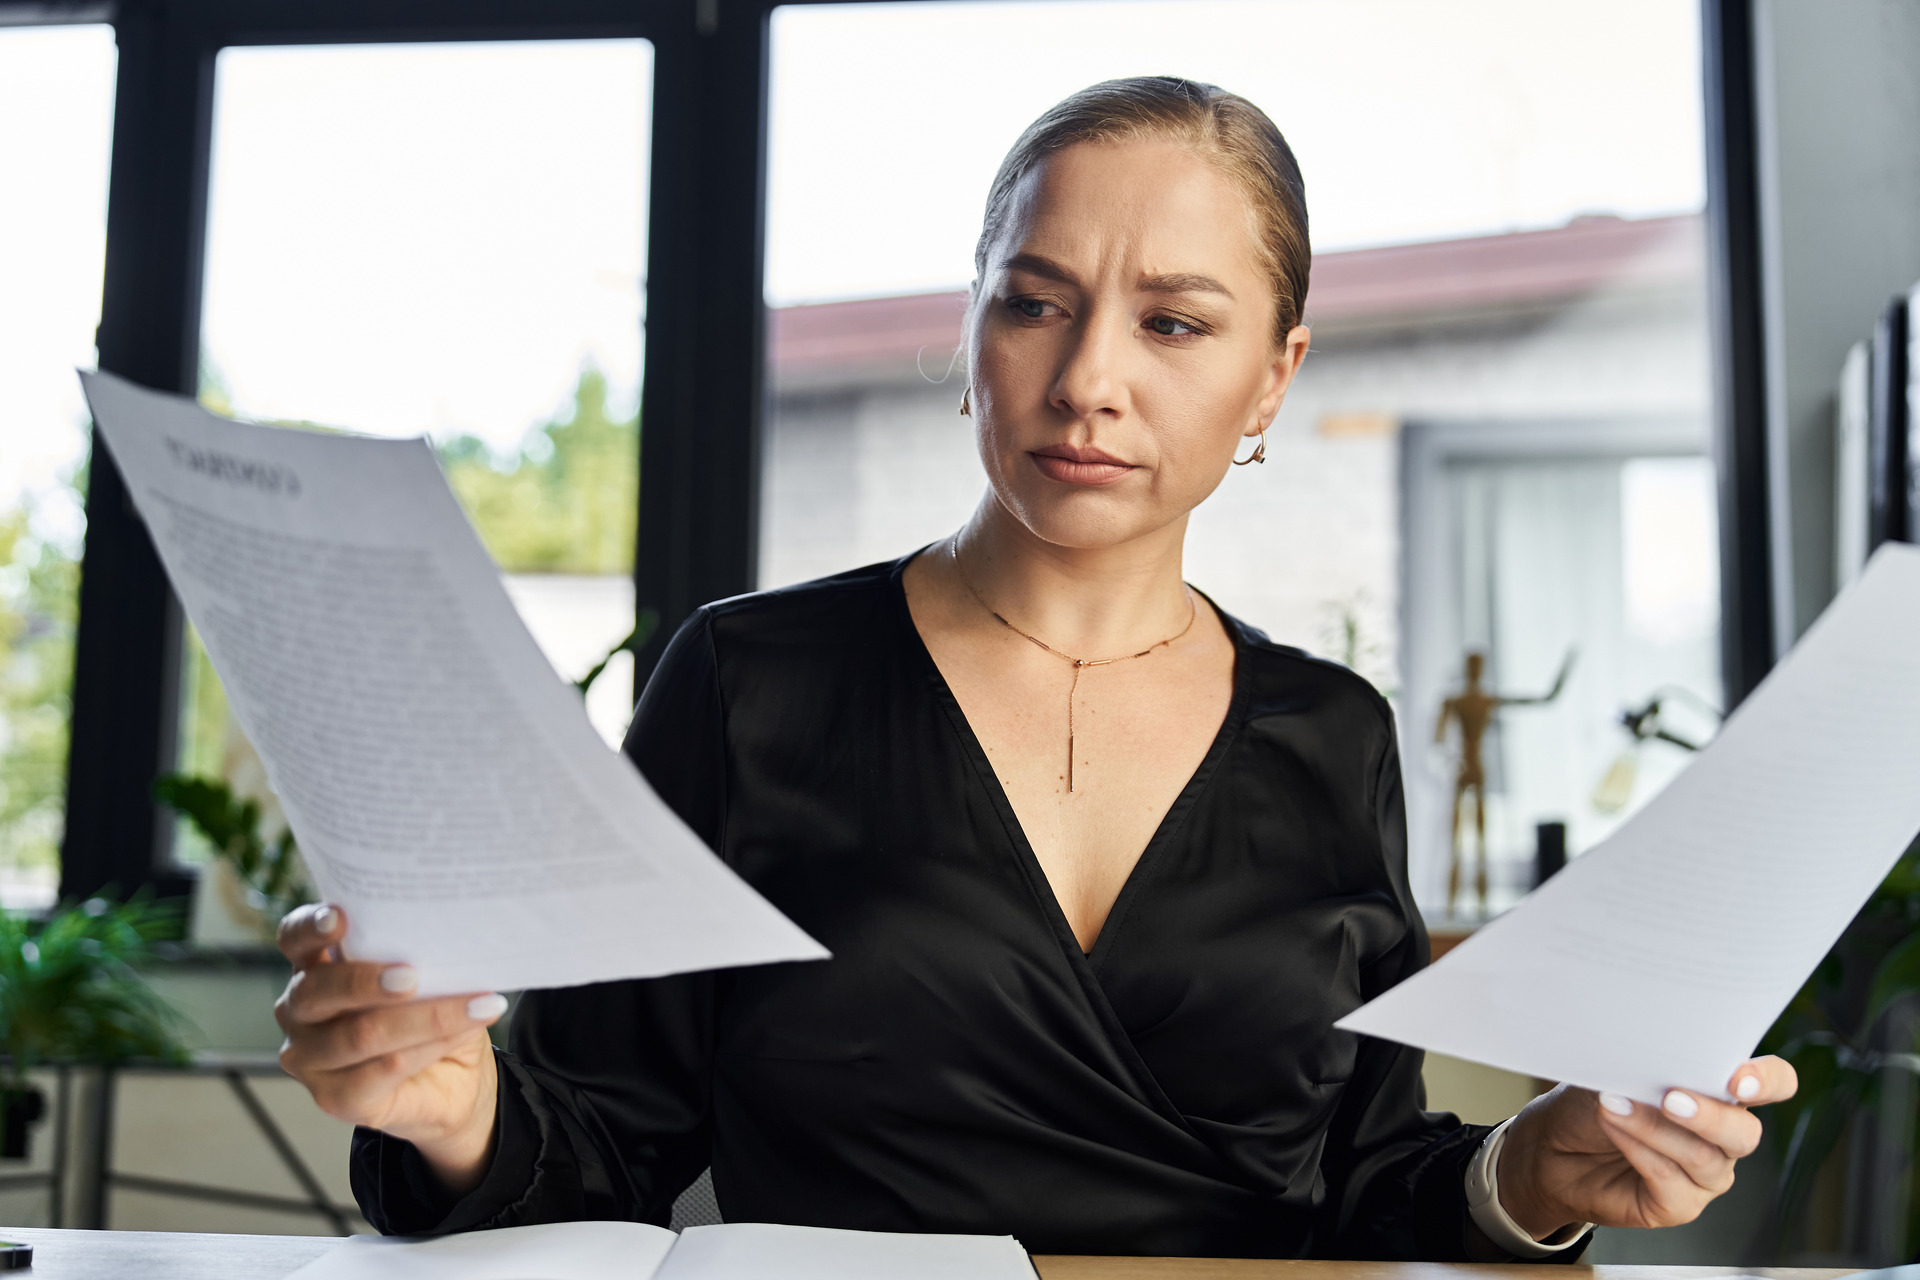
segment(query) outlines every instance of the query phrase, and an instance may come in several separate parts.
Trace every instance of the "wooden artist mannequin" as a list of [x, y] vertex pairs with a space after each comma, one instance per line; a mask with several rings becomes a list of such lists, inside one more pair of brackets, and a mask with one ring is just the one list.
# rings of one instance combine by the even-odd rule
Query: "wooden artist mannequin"
[[1451, 849], [1447, 910], [1452, 915], [1460, 892], [1463, 866], [1462, 811], [1467, 793], [1473, 793], [1476, 843], [1475, 890], [1481, 916], [1485, 916], [1488, 908], [1488, 879], [1485, 826], [1485, 775], [1482, 744], [1497, 712], [1504, 706], [1542, 705], [1555, 701], [1564, 686], [1574, 658], [1570, 651], [1549, 693], [1531, 698], [1508, 697], [1490, 693], [1483, 688], [1484, 654], [1469, 651], [1465, 660], [1465, 686], [1461, 693], [1444, 701], [1436, 728], [1435, 744], [1444, 743], [1450, 721], [1459, 724], [1460, 752], [1453, 799]]

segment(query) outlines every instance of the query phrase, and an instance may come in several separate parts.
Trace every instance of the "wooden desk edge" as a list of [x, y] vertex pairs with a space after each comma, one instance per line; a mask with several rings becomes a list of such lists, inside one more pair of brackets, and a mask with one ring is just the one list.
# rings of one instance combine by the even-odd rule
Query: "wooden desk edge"
[[[1176, 1258], [1038, 1255], [1033, 1259], [1041, 1280], [1717, 1280], [1721, 1277], [1756, 1276], [1771, 1280], [1836, 1280], [1854, 1273], [1854, 1269], [1770, 1269], [1625, 1265], [1565, 1266]], [[0, 1239], [21, 1240], [36, 1246], [35, 1273], [49, 1280], [116, 1280], [135, 1273], [153, 1280], [278, 1280], [343, 1243], [340, 1237], [235, 1235], [0, 1227]]]
[[1041, 1280], [1470, 1280], [1622, 1280], [1715, 1280], [1719, 1277], [1754, 1276], [1774, 1280], [1836, 1280], [1857, 1273], [1853, 1268], [1745, 1268], [1729, 1266], [1662, 1266], [1615, 1264], [1580, 1266], [1506, 1263], [1495, 1265], [1403, 1262], [1125, 1257], [1035, 1255], [1033, 1260]]

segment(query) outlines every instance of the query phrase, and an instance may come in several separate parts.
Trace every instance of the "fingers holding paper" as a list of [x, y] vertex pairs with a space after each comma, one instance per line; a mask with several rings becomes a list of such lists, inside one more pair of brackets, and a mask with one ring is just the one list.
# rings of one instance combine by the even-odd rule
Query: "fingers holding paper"
[[1797, 1071], [1788, 1061], [1772, 1054], [1743, 1063], [1729, 1082], [1729, 1091], [1743, 1106], [1758, 1106], [1790, 1099], [1797, 1091]]
[[340, 909], [324, 905], [300, 908], [281, 922], [280, 945], [295, 970], [274, 1010], [286, 1037], [280, 1061], [330, 1115], [411, 1141], [451, 1190], [462, 1191], [478, 1180], [490, 1155], [497, 1082], [487, 1028], [506, 1012], [507, 1000], [491, 992], [416, 1000], [417, 978], [410, 966], [348, 961], [339, 955], [349, 924]]
[[1729, 1102], [1677, 1088], [1666, 1092], [1658, 1109], [1610, 1095], [1599, 1095], [1597, 1114], [1603, 1128], [1642, 1177], [1642, 1211], [1654, 1226], [1662, 1220], [1689, 1222], [1709, 1201], [1733, 1185], [1735, 1163], [1755, 1151], [1762, 1137], [1762, 1123], [1747, 1108], [1791, 1098], [1798, 1084], [1791, 1064], [1770, 1055], [1741, 1065], [1726, 1088], [1739, 1101]]
[[1710, 1202], [1733, 1185], [1736, 1161], [1752, 1153], [1761, 1139], [1761, 1123], [1747, 1108], [1791, 1097], [1797, 1085], [1791, 1065], [1769, 1056], [1744, 1063], [1729, 1082], [1727, 1091], [1741, 1101], [1729, 1102], [1680, 1089], [1669, 1090], [1659, 1107], [1563, 1085], [1529, 1105], [1512, 1124], [1497, 1175], [1501, 1202], [1515, 1222], [1539, 1239], [1570, 1224], [1589, 1222], [1609, 1226], [1660, 1227], [1692, 1221]]
[[[484, 995], [470, 998], [463, 996], [346, 1009], [326, 1019], [305, 1026], [282, 1024], [289, 1037], [281, 1056], [283, 1066], [297, 1076], [342, 1070], [429, 1043], [486, 1037], [486, 1027], [498, 1018], [503, 997]], [[289, 992], [296, 995], [314, 982], [296, 975]], [[297, 1002], [287, 1001], [286, 1008], [294, 1009]]]
[[[1638, 1179], [1623, 1179], [1615, 1203], [1595, 1205], [1622, 1215], [1623, 1220], [1608, 1225], [1665, 1226], [1692, 1221], [1710, 1201], [1733, 1186], [1737, 1155], [1688, 1129], [1669, 1099], [1669, 1106], [1658, 1109], [1609, 1094], [1600, 1096], [1596, 1112], [1602, 1128]], [[1736, 1139], [1736, 1147], [1745, 1145], [1744, 1140]]]
[[296, 908], [283, 917], [278, 927], [277, 945], [298, 971], [308, 964], [327, 957], [345, 933], [343, 914], [328, 904], [310, 904]]

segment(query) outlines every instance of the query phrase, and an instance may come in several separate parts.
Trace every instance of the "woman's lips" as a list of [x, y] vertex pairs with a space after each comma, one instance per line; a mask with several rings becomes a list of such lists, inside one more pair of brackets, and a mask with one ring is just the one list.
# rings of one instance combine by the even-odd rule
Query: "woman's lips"
[[1130, 472], [1134, 467], [1100, 451], [1064, 449], [1035, 451], [1029, 454], [1042, 474], [1055, 481], [1077, 485], [1098, 486], [1113, 483]]

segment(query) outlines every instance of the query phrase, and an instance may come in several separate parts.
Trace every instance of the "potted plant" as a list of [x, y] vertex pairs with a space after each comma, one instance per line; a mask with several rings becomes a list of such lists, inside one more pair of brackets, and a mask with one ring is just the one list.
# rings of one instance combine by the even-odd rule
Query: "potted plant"
[[183, 1061], [187, 1055], [179, 1034], [182, 1020], [141, 978], [135, 968], [151, 956], [153, 942], [177, 928], [174, 911], [142, 898], [120, 906], [97, 897], [57, 911], [41, 925], [13, 912], [0, 912], [0, 1124], [0, 1157], [25, 1158], [31, 1125], [46, 1113], [46, 1099], [29, 1081], [29, 1073], [46, 1060], [107, 1064], [137, 1059]]
[[[1916, 1118], [1910, 1106], [1885, 1095], [1890, 1083], [1920, 1075], [1920, 1020], [1915, 1017], [1920, 989], [1920, 840], [1915, 840], [1761, 1042], [1759, 1052], [1780, 1054], [1794, 1065], [1800, 1081], [1796, 1097], [1768, 1109], [1767, 1121], [1782, 1162], [1774, 1207], [1759, 1251], [1776, 1257], [1805, 1216], [1816, 1179], [1836, 1149], [1848, 1136], [1897, 1145], [1895, 1163], [1906, 1164], [1916, 1143]], [[1881, 1237], [1898, 1241], [1898, 1256], [1909, 1260], [1920, 1246], [1920, 1180], [1909, 1185], [1905, 1203], [1885, 1205]], [[1885, 1111], [1874, 1126], [1859, 1123], [1877, 1107]], [[1849, 1198], [1859, 1199], [1864, 1188], [1848, 1187]]]
[[263, 834], [261, 805], [256, 799], [239, 797], [223, 779], [175, 774], [163, 777], [154, 784], [155, 799], [184, 815], [220, 858], [231, 868], [245, 893], [247, 906], [257, 918], [265, 941], [272, 941], [281, 917], [291, 909], [314, 899], [291, 830], [283, 830], [270, 840]]

